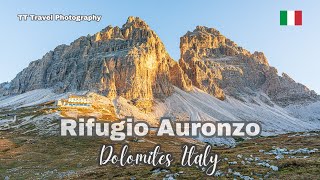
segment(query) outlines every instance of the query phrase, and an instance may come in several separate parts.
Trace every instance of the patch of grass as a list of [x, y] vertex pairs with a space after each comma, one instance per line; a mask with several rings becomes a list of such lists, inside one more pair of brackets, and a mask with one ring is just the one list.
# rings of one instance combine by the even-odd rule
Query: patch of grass
[[[114, 178], [119, 179], [129, 179], [132, 177], [139, 179], [163, 179], [167, 173], [153, 174], [152, 171], [153, 167], [144, 165], [138, 166], [130, 166], [121, 168], [112, 165], [102, 166], [97, 165], [98, 152], [102, 144], [114, 144], [117, 153], [124, 143], [129, 143], [132, 152], [145, 152], [151, 149], [157, 144], [161, 144], [164, 151], [173, 153], [176, 161], [167, 169], [172, 173], [183, 171], [176, 179], [211, 179], [196, 167], [182, 167], [178, 161], [180, 157], [181, 149], [181, 145], [186, 143], [189, 139], [166, 137], [157, 137], [152, 134], [145, 138], [145, 142], [134, 142], [131, 137], [125, 140], [128, 142], [114, 142], [104, 138], [99, 137], [73, 138], [53, 136], [23, 135], [16, 132], [0, 132], [0, 137], [4, 138], [5, 142], [13, 143], [8, 149], [0, 153], [0, 176], [10, 176], [11, 179], [56, 179], [69, 172], [68, 176], [63, 177], [67, 179], [110, 179]], [[256, 179], [263, 178], [269, 172], [269, 177], [275, 179], [286, 179], [288, 176], [291, 179], [317, 179], [320, 173], [320, 154], [316, 153], [307, 155], [311, 157], [304, 159], [289, 159], [287, 155], [282, 160], [276, 160], [274, 155], [269, 155], [259, 152], [260, 149], [267, 151], [271, 150], [273, 146], [290, 149], [306, 148], [316, 148], [320, 149], [320, 140], [319, 136], [295, 137], [288, 137], [288, 135], [281, 135], [273, 137], [260, 137], [255, 139], [245, 140], [241, 140], [235, 148], [221, 147], [213, 147], [213, 151], [219, 154], [221, 159], [228, 158], [228, 161], [221, 160], [218, 165], [217, 169], [227, 174], [220, 179], [229, 179], [234, 177], [232, 173], [227, 173], [229, 169], [239, 172], [243, 175], [247, 175]], [[256, 162], [241, 164], [242, 159], [252, 157], [252, 158], [259, 157], [262, 161], [270, 160], [269, 164], [278, 166], [280, 171], [273, 171], [269, 168], [261, 166], [257, 166]], [[203, 147], [205, 143], [194, 141], [193, 142]], [[236, 161], [237, 165], [231, 165], [227, 163], [232, 161]], [[237, 157], [238, 153], [242, 155], [242, 158]]]

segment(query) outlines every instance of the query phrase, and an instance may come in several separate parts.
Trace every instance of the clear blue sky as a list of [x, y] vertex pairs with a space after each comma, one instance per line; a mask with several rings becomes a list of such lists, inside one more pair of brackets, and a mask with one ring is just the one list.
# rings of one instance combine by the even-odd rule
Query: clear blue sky
[[[164, 0], [158, 2], [147, 0], [96, 1], [72, 0], [67, 2], [63, 0], [54, 1], [44, 0], [19, 1], [11, 0], [6, 2], [1, 2], [0, 10], [1, 26], [0, 32], [1, 39], [0, 48], [1, 52], [0, 63], [0, 82], [9, 81], [32, 61], [40, 58], [47, 52], [54, 49], [57, 45], [68, 44], [80, 36], [95, 33], [108, 25], [121, 26], [126, 20], [128, 16], [138, 16], [145, 20], [160, 37], [164, 43], [167, 50], [174, 59], [179, 60], [179, 38], [189, 30], [193, 30], [197, 24], [216, 28], [223, 34], [251, 52], [256, 50], [265, 52], [270, 64], [278, 69], [279, 73], [285, 72], [299, 82], [304, 84], [320, 93], [320, 60], [319, 56], [320, 48], [320, 2], [316, 0], [303, 1], [299, 0], [226, 0], [222, 1], [206, 0], [186, 0], [182, 1]], [[103, 16], [101, 22], [19, 22], [17, 17], [18, 13], [43, 14], [59, 13], [64, 14], [98, 14]], [[303, 10], [303, 27], [279, 27], [279, 10]]]

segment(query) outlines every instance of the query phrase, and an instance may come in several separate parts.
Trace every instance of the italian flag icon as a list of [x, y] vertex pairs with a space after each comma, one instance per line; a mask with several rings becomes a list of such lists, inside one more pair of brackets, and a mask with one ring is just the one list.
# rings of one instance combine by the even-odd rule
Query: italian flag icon
[[280, 13], [280, 25], [285, 26], [301, 26], [302, 24], [302, 11], [300, 10], [293, 11], [281, 10]]

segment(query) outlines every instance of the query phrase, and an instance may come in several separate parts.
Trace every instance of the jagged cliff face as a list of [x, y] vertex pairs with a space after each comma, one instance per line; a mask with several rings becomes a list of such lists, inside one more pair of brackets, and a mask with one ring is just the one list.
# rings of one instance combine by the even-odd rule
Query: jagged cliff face
[[69, 45], [60, 45], [45, 55], [41, 59], [31, 62], [29, 66], [22, 71], [9, 83], [0, 84], [0, 94], [4, 95], [19, 94], [35, 89], [48, 88], [53, 88], [55, 92], [62, 92], [78, 90], [89, 90], [113, 98], [121, 96], [133, 102], [133, 104], [150, 112], [154, 98], [162, 99], [172, 95], [174, 85], [185, 91], [190, 91], [195, 86], [222, 100], [228, 96], [239, 97], [243, 94], [253, 94], [259, 91], [263, 91], [276, 103], [285, 106], [291, 103], [302, 102], [308, 100], [314, 100], [318, 98], [315, 92], [311, 91], [303, 85], [295, 82], [287, 75], [278, 76], [277, 70], [269, 65], [267, 60], [263, 53], [257, 51], [252, 54], [221, 34], [216, 29], [199, 26], [192, 32], [186, 33], [181, 39], [180, 45], [181, 57], [178, 64], [169, 56], [163, 44], [159, 38], [144, 21], [136, 17], [129, 17], [127, 21], [121, 28], [109, 26], [92, 36], [81, 37]]
[[226, 94], [236, 97], [241, 96], [241, 94], [251, 94], [257, 91], [263, 91], [270, 96], [272, 100], [279, 104], [284, 106], [293, 103], [317, 99], [317, 95], [314, 91], [310, 91], [307, 87], [292, 80], [288, 75], [278, 76], [277, 70], [269, 65], [267, 60], [262, 52], [255, 52], [252, 54], [248, 51], [240, 47], [232, 41], [223, 36], [220, 32], [212, 28], [199, 26], [192, 32], [186, 33], [181, 39], [180, 45], [181, 57], [179, 64], [191, 80], [194, 85], [220, 99], [225, 99]]
[[92, 36], [82, 37], [76, 40], [68, 46], [64, 45], [59, 46], [52, 51], [48, 53], [41, 59], [30, 63], [30, 65], [16, 76], [10, 83], [6, 85], [4, 94], [18, 94], [35, 89], [46, 88], [53, 88], [57, 92], [62, 92], [74, 90], [91, 90], [110, 97], [114, 97], [120, 95], [132, 101], [138, 106], [148, 109], [152, 106], [152, 102], [153, 98], [164, 98], [170, 95], [173, 91], [173, 84], [185, 90], [191, 89], [191, 83], [188, 79], [184, 80], [185, 75], [179, 66], [168, 54], [165, 49], [163, 44], [157, 35], [149, 27], [145, 22], [138, 18], [130, 16], [122, 28], [109, 26]]

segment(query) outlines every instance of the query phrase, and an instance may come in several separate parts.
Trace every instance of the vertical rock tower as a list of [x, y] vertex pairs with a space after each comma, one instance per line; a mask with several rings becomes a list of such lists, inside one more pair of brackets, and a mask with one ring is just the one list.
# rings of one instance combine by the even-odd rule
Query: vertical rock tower
[[92, 36], [81, 37], [73, 42], [69, 45], [61, 45], [44, 55], [43, 58], [32, 62], [9, 83], [0, 88], [3, 95], [24, 93], [31, 90], [43, 88], [52, 88], [57, 92], [61, 92], [81, 90], [88, 90], [112, 97], [119, 95], [124, 97], [136, 104], [139, 107], [146, 110], [150, 110], [154, 98], [164, 98], [170, 95], [173, 91], [173, 84], [184, 90], [191, 90], [191, 84], [177, 62], [174, 61], [167, 53], [163, 44], [157, 35], [144, 21], [137, 17], [129, 17], [126, 22], [121, 28], [109, 26]]

